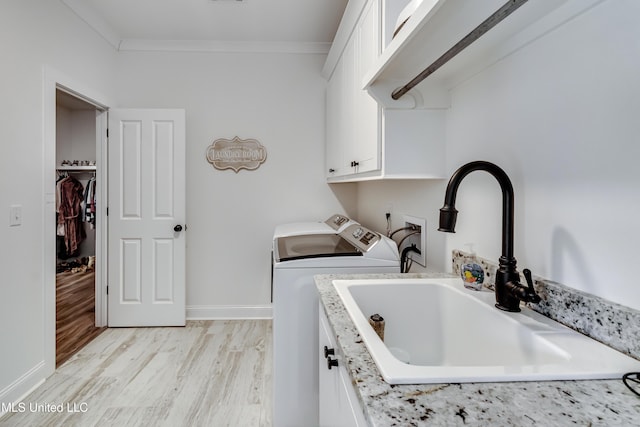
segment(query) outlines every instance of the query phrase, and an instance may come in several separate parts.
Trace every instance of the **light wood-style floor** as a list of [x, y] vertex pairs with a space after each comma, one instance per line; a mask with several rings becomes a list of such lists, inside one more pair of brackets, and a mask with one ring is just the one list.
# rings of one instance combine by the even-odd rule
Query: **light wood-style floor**
[[[25, 411], [11, 413], [0, 419], [0, 426], [101, 426], [165, 426], [169, 427], [192, 426], [214, 427], [221, 426], [248, 427], [271, 426], [272, 329], [270, 320], [217, 320], [213, 321], [189, 321], [185, 328], [128, 328], [108, 329], [63, 364], [49, 379], [22, 402]], [[47, 408], [62, 404], [62, 412], [51, 412]]]

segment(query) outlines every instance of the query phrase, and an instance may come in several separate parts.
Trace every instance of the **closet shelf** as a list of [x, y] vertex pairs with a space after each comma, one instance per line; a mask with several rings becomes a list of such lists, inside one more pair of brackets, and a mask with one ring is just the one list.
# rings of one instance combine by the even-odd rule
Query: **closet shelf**
[[91, 165], [93, 166], [61, 166], [56, 168], [57, 171], [96, 171], [97, 169], [95, 165]]
[[[470, 2], [466, 0], [424, 0], [365, 75], [361, 86], [386, 107], [406, 108], [407, 100], [394, 100], [391, 96], [392, 92], [406, 84], [437, 60], [497, 10], [504, 5], [506, 0], [486, 0]], [[417, 102], [426, 104], [427, 108], [447, 108], [449, 103], [448, 94], [449, 90], [523, 47], [598, 4], [603, 0], [545, 0], [528, 2], [462, 51], [409, 92], [417, 96]]]

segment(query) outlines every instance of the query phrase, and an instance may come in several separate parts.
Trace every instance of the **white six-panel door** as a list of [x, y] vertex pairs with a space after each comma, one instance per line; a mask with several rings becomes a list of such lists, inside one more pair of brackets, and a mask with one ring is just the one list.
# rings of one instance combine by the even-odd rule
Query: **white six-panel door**
[[125, 326], [183, 326], [185, 322], [185, 157], [185, 110], [114, 109], [109, 111], [109, 162], [108, 218], [109, 224], [108, 323], [110, 327]]

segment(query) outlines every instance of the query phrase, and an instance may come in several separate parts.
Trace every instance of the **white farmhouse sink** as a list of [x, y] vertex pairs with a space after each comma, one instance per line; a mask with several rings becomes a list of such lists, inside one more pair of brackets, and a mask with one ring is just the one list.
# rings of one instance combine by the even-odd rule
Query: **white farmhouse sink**
[[[493, 292], [478, 292], [465, 289], [459, 279], [381, 279], [377, 280], [334, 280], [333, 284], [385, 381], [392, 384], [522, 381], [619, 378], [625, 373], [640, 370], [640, 362], [524, 307], [520, 313], [507, 313], [494, 308], [495, 299]], [[377, 313], [385, 319], [384, 343], [378, 336], [368, 322], [368, 317]]]

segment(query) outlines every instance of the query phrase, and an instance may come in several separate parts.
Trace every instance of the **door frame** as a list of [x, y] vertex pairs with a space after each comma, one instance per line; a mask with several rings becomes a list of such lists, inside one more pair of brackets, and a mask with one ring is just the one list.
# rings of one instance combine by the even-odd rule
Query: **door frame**
[[42, 250], [43, 328], [44, 372], [45, 378], [55, 372], [56, 364], [56, 232], [55, 207], [56, 153], [56, 91], [59, 89], [69, 93], [96, 107], [96, 162], [98, 166], [97, 176], [96, 201], [99, 208], [98, 221], [96, 221], [96, 289], [95, 299], [96, 326], [107, 326], [107, 300], [106, 296], [107, 276], [107, 246], [108, 242], [106, 210], [107, 194], [107, 116], [110, 103], [109, 98], [81, 82], [45, 64], [43, 68], [43, 197], [42, 228], [44, 233]]

